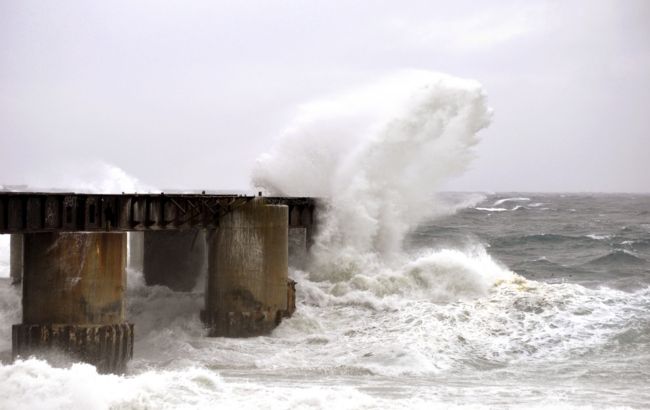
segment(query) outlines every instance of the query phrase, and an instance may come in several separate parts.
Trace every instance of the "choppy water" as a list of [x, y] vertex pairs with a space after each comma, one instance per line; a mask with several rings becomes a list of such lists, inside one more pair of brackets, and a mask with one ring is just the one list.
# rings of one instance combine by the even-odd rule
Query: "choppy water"
[[[650, 196], [533, 194], [445, 195], [438, 201], [464, 205], [453, 215], [421, 224], [406, 237], [404, 251], [384, 261], [363, 258], [327, 271], [315, 267], [304, 271], [292, 269], [291, 276], [298, 281], [298, 312], [269, 336], [246, 339], [206, 338], [197, 314], [203, 306], [203, 292], [176, 293], [162, 287], [144, 287], [139, 271], [128, 272], [128, 316], [136, 326], [135, 357], [126, 376], [97, 375], [92, 366], [77, 363], [67, 368], [54, 368], [42, 361], [32, 359], [11, 364], [7, 360], [10, 353], [10, 324], [20, 322], [20, 295], [4, 281], [0, 286], [0, 402], [0, 408], [377, 408], [514, 408], [621, 407], [644, 408], [650, 404]], [[8, 251], [4, 240], [0, 268], [6, 277]]]

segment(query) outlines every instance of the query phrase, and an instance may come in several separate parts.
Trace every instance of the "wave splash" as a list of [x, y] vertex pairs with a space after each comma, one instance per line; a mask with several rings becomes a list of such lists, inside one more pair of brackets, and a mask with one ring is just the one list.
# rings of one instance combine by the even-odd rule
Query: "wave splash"
[[253, 176], [253, 184], [271, 194], [307, 195], [327, 198], [326, 208], [319, 222], [319, 232], [313, 251], [315, 279], [322, 275], [347, 277], [360, 272], [379, 274], [387, 269], [399, 271], [404, 263], [402, 242], [407, 232], [425, 219], [443, 214], [449, 210], [433, 197], [435, 190], [445, 180], [462, 172], [473, 157], [472, 147], [478, 143], [477, 133], [490, 123], [491, 111], [486, 104], [486, 95], [479, 83], [433, 72], [407, 71], [383, 79], [373, 84], [303, 106], [299, 114], [271, 152], [259, 157]]

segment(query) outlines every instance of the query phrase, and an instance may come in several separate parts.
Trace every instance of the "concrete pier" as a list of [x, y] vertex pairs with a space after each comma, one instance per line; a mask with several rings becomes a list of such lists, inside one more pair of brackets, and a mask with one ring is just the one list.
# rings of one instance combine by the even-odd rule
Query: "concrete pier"
[[288, 282], [288, 207], [284, 205], [266, 205], [263, 199], [259, 198], [222, 217], [218, 229], [208, 235], [208, 277], [205, 298], [205, 309], [202, 313], [202, 319], [210, 330], [210, 336], [246, 337], [269, 333], [288, 313], [288, 296], [295, 285]]
[[23, 274], [23, 234], [12, 234], [10, 237], [10, 276], [12, 284], [17, 284], [21, 283]]
[[133, 354], [133, 326], [125, 321], [124, 293], [126, 285], [125, 267], [126, 259], [126, 233], [29, 233], [24, 235], [23, 322], [12, 328], [13, 355], [24, 357], [34, 354], [46, 354], [53, 349], [63, 351], [74, 358], [95, 365], [99, 372], [122, 373]]
[[211, 336], [243, 337], [267, 334], [296, 309], [296, 283], [288, 278], [288, 262], [290, 253], [293, 266], [302, 267], [307, 263], [316, 225], [317, 199], [304, 197], [266, 197], [237, 194], [197, 193], [129, 193], [115, 194], [0, 191], [0, 234], [11, 234], [11, 275], [13, 283], [22, 280], [23, 323], [12, 325], [12, 348], [14, 358], [34, 355], [68, 364], [69, 357], [95, 365], [100, 373], [122, 373], [133, 354], [133, 326], [125, 320], [124, 294], [126, 283], [127, 231], [129, 236], [129, 267], [142, 271], [148, 285], [164, 285], [179, 292], [193, 290], [201, 273], [206, 272], [205, 308], [200, 314]]
[[144, 278], [147, 285], [164, 285], [175, 291], [191, 291], [196, 285], [199, 275], [207, 269], [206, 240], [205, 230], [200, 229], [172, 231], [145, 231], [143, 247], [144, 252], [143, 265]]

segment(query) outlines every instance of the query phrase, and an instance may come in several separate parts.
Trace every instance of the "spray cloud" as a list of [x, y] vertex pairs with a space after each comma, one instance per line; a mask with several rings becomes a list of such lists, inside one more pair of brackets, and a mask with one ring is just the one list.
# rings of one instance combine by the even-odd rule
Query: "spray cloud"
[[302, 106], [297, 117], [272, 150], [258, 159], [253, 175], [253, 184], [273, 194], [317, 196], [328, 199], [328, 207], [317, 242], [317, 255], [373, 254], [390, 255], [400, 250], [401, 241], [409, 228], [440, 211], [432, 200], [435, 191], [443, 181], [462, 172], [473, 157], [472, 148], [478, 141], [476, 133], [489, 124], [491, 112], [486, 103], [486, 95], [478, 82], [431, 72], [409, 70], [401, 72], [364, 87]]

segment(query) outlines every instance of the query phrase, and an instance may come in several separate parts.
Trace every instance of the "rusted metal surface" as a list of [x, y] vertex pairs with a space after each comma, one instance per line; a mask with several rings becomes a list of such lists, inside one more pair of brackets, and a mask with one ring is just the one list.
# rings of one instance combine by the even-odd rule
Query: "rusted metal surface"
[[96, 366], [98, 373], [124, 373], [127, 363], [133, 356], [134, 326], [129, 323], [106, 325], [75, 325], [53, 324], [26, 324], [12, 325], [12, 351], [14, 359], [20, 357], [26, 358], [31, 355], [46, 355], [56, 353], [63, 353], [73, 360], [86, 362]]
[[[217, 228], [221, 217], [246, 204], [257, 197], [236, 195], [188, 194], [125, 194], [117, 195], [61, 193], [11, 192], [0, 192], [0, 234], [7, 233], [98, 231], [127, 231], [205, 228], [212, 229]], [[312, 224], [315, 202], [314, 198], [282, 197], [264, 197], [265, 203], [287, 205], [291, 211], [300, 215], [293, 223], [306, 227], [305, 223]]]
[[126, 283], [125, 267], [126, 259], [126, 233], [97, 233], [44, 232], [23, 234], [24, 258], [23, 295], [23, 322], [12, 327], [12, 349], [14, 357], [34, 355], [48, 357], [55, 351], [62, 352], [76, 360], [80, 360], [96, 365], [99, 372], [122, 373], [133, 354], [133, 325], [125, 322], [124, 294]]
[[126, 233], [69, 233], [32, 233], [24, 235], [23, 320], [25, 324], [57, 323], [62, 324], [116, 324], [124, 321], [124, 305], [123, 298], [126, 285], [125, 279]]

